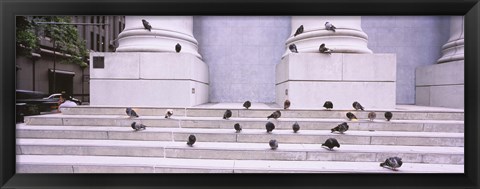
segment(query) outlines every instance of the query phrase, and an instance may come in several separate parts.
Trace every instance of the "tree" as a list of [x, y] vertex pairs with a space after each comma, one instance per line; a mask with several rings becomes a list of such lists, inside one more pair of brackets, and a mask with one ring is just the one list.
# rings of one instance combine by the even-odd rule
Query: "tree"
[[[40, 45], [40, 37], [49, 37], [53, 43], [54, 50], [69, 55], [64, 58], [66, 63], [73, 63], [78, 65], [83, 68], [87, 67], [86, 61], [88, 56], [88, 52], [86, 48], [85, 41], [79, 38], [76, 27], [71, 24], [65, 24], [71, 22], [71, 17], [67, 16], [36, 16], [30, 17], [18, 16], [16, 25], [17, 27], [16, 33], [17, 37], [17, 48], [19, 53], [27, 56], [33, 52], [38, 50]], [[35, 24], [39, 22], [52, 22], [52, 24]], [[55, 23], [66, 23], [64, 24], [53, 24]]]

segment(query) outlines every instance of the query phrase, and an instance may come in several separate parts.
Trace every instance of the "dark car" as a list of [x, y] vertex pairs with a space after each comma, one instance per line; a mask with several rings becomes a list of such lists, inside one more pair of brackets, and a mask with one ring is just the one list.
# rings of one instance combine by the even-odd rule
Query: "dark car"
[[[58, 108], [58, 103], [52, 100], [47, 100], [43, 98], [48, 97], [48, 94], [37, 91], [21, 90], [16, 90], [17, 115], [22, 114], [26, 116], [27, 115], [37, 115], [41, 113], [39, 112], [49, 112]], [[23, 112], [18, 112], [21, 111]]]

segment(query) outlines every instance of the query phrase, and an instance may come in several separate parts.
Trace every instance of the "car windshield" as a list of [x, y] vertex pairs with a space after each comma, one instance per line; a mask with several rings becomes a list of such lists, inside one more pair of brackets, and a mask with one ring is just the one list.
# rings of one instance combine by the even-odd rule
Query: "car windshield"
[[60, 98], [58, 97], [62, 94], [56, 93], [58, 94], [53, 94], [48, 97], [43, 98], [45, 99], [49, 99], [56, 98]]

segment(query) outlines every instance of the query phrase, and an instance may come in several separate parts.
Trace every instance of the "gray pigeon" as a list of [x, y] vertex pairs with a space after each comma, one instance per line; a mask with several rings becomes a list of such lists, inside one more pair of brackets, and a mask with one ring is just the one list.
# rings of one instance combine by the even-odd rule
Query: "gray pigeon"
[[235, 129], [237, 133], [241, 132], [242, 129], [239, 123], [235, 123], [237, 124], [234, 124], [234, 129]]
[[181, 46], [178, 42], [175, 47], [176, 52], [179, 53], [180, 52], [182, 47]]
[[359, 110], [359, 109], [363, 111], [364, 111], [364, 108], [361, 104], [356, 101], [351, 105], [353, 106], [355, 110]]
[[303, 25], [301, 25], [296, 31], [294, 35], [294, 37], [302, 33], [303, 33], [304, 29]]
[[196, 137], [194, 135], [190, 135], [188, 138], [187, 145], [191, 147], [193, 146], [193, 145], [196, 141]]
[[290, 107], [291, 103], [288, 99], [284, 101], [284, 109], [288, 109]]
[[401, 158], [397, 157], [390, 157], [386, 159], [385, 162], [381, 163], [380, 162], [380, 166], [385, 168], [389, 168], [395, 171], [397, 171], [397, 168], [401, 167], [403, 163]]
[[171, 109], [167, 109], [169, 110], [166, 110], [165, 118], [170, 118], [173, 114], [173, 110]]
[[278, 142], [274, 139], [273, 139], [269, 141], [269, 144], [272, 150], [274, 150], [278, 148]]
[[128, 107], [127, 109], [126, 107], [126, 113], [129, 117], [130, 118], [135, 117], [139, 117], [139, 116], [132, 108]]
[[333, 108], [333, 103], [330, 101], [326, 101], [323, 106], [325, 108], [328, 110], [334, 109]]
[[329, 150], [331, 150], [335, 147], [340, 148], [340, 144], [338, 142], [335, 138], [330, 138], [326, 140], [325, 143], [322, 144], [322, 147], [325, 146], [329, 148]]
[[388, 120], [386, 121], [390, 121], [393, 116], [392, 112], [385, 112], [385, 118]]
[[335, 32], [336, 27], [332, 24], [328, 22], [326, 22], [325, 25], [326, 30], [330, 30], [334, 32]]
[[290, 51], [294, 53], [298, 53], [298, 52], [297, 48], [295, 44], [293, 44], [289, 45], [289, 47]]
[[267, 119], [273, 118], [276, 119], [281, 117], [281, 112], [278, 110], [274, 112], [269, 116], [268, 115]]
[[357, 120], [356, 116], [352, 113], [350, 112], [349, 111], [346, 115], [349, 120]]
[[136, 122], [133, 122], [131, 125], [132, 129], [136, 130], [134, 131], [145, 130], [146, 128], [146, 126], [142, 124], [136, 124]]
[[374, 112], [370, 112], [368, 115], [368, 118], [371, 120], [369, 121], [373, 121], [376, 117], [376, 113]]
[[144, 28], [149, 30], [150, 32], [152, 27], [149, 23], [149, 22], [144, 19], [142, 19], [142, 21]]
[[223, 116], [223, 119], [227, 119], [231, 117], [232, 115], [232, 114], [231, 110], [226, 110]]
[[342, 123], [331, 129], [331, 131], [332, 133], [336, 131], [342, 134], [348, 130], [349, 129], [349, 125], [345, 122]]
[[266, 126], [267, 133], [271, 133], [275, 128], [275, 125], [271, 122], [267, 122], [265, 128]]
[[296, 133], [300, 130], [300, 127], [298, 123], [296, 121], [292, 126], [292, 128], [295, 134]]
[[251, 102], [249, 101], [245, 101], [243, 105], [243, 107], [246, 107], [244, 108], [249, 109], [251, 106]]
[[322, 43], [319, 48], [320, 53], [330, 54], [329, 55], [332, 53], [332, 50], [326, 47], [324, 43]]

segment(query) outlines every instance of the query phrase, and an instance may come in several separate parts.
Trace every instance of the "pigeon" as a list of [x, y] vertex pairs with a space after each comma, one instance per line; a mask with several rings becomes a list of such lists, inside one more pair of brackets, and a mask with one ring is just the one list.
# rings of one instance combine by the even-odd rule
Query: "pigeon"
[[348, 130], [349, 128], [348, 124], [345, 122], [342, 123], [331, 129], [331, 131], [332, 133], [336, 131], [342, 134]]
[[175, 47], [175, 50], [178, 54], [180, 52], [182, 47], [181, 46], [178, 42]]
[[397, 171], [397, 168], [401, 167], [403, 163], [401, 158], [397, 157], [390, 157], [386, 159], [385, 162], [381, 163], [380, 162], [380, 166], [385, 168], [389, 168], [395, 171]]
[[357, 120], [356, 116], [352, 113], [350, 112], [349, 111], [346, 115], [349, 120]]
[[239, 123], [235, 123], [237, 124], [234, 124], [234, 129], [235, 129], [237, 133], [241, 132], [242, 129]]
[[356, 109], [354, 110], [359, 110], [359, 109], [363, 111], [364, 109], [364, 108], [361, 104], [356, 101], [351, 105]]
[[139, 116], [133, 109], [129, 107], [130, 108], [126, 108], [126, 113], [129, 117], [130, 118], [135, 117], [139, 117]]
[[391, 112], [385, 112], [385, 118], [388, 120], [386, 121], [390, 121], [393, 115]]
[[231, 117], [232, 115], [232, 114], [231, 110], [226, 110], [223, 116], [223, 119], [227, 119]]
[[278, 110], [274, 112], [269, 116], [268, 115], [267, 119], [273, 118], [276, 119], [280, 117], [281, 116], [281, 112]]
[[188, 138], [187, 145], [191, 147], [192, 147], [195, 142], [196, 142], [196, 138], [195, 135], [190, 135]]
[[173, 109], [167, 109], [166, 111], [165, 118], [170, 118], [173, 114]]
[[251, 106], [251, 102], [249, 101], [245, 101], [243, 105], [243, 107], [246, 107], [244, 108], [249, 109]]
[[149, 30], [150, 32], [152, 27], [149, 23], [149, 22], [144, 19], [142, 19], [142, 21], [144, 28]]
[[269, 141], [269, 144], [272, 150], [274, 150], [278, 148], [278, 142], [274, 139], [273, 139]]
[[374, 112], [370, 112], [368, 115], [368, 118], [371, 120], [369, 121], [373, 121], [376, 117], [376, 113]]
[[320, 53], [331, 54], [332, 50], [326, 47], [324, 43], [322, 43], [319, 48]]
[[290, 106], [291, 103], [288, 99], [284, 101], [284, 109], [288, 109]]
[[143, 130], [147, 129], [146, 128], [146, 126], [142, 124], [136, 124], [136, 122], [133, 122], [131, 125], [132, 129], [135, 129], [133, 130], [138, 131], [142, 129]]
[[290, 51], [294, 53], [298, 53], [298, 52], [297, 48], [295, 44], [293, 44], [289, 45], [289, 47]]
[[271, 133], [275, 128], [275, 126], [272, 122], [268, 122], [267, 124], [266, 122], [265, 128], [266, 126], [267, 133]]
[[333, 103], [330, 101], [326, 101], [323, 106], [324, 107], [328, 110], [331, 110], [333, 107]]
[[334, 32], [335, 32], [336, 27], [332, 24], [328, 22], [326, 22], [325, 25], [326, 30], [330, 30]]
[[298, 123], [296, 121], [292, 126], [292, 128], [295, 134], [296, 133], [300, 130], [300, 127]]
[[294, 37], [302, 33], [303, 33], [304, 29], [303, 25], [301, 25], [296, 31], [294, 35]]
[[325, 146], [329, 148], [329, 150], [331, 150], [335, 147], [340, 148], [340, 144], [338, 142], [335, 138], [329, 138], [325, 141], [326, 142], [322, 144], [322, 147]]

